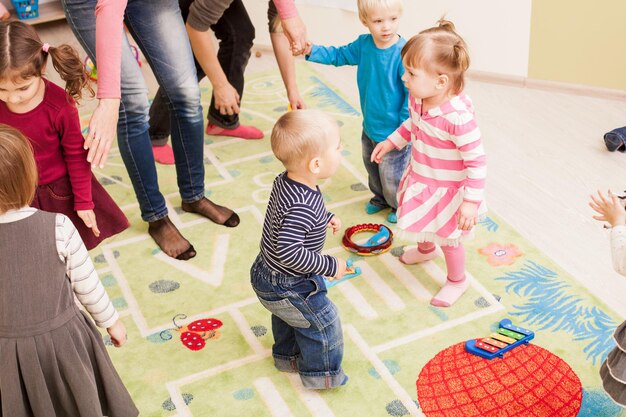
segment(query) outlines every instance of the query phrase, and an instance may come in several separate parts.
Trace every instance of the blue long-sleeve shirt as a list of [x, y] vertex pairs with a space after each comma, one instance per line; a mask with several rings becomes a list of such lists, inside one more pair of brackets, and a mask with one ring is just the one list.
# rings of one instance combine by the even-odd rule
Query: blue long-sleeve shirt
[[385, 50], [377, 48], [371, 34], [364, 34], [350, 44], [339, 47], [312, 46], [311, 54], [306, 57], [308, 61], [335, 66], [357, 65], [357, 83], [359, 91], [361, 110], [363, 114], [363, 128], [367, 136], [376, 142], [382, 142], [402, 124], [409, 117], [408, 110], [408, 92], [401, 79], [404, 72], [401, 57], [401, 49], [407, 41], [402, 37], [393, 45]]
[[288, 275], [297, 276], [311, 274], [333, 276], [337, 273], [337, 261], [334, 257], [320, 254], [325, 242], [327, 226], [333, 215], [325, 207], [322, 195], [319, 189], [313, 190], [305, 185], [288, 178], [287, 173], [283, 172], [275, 179], [270, 196], [264, 222], [260, 248], [262, 257], [271, 268]]

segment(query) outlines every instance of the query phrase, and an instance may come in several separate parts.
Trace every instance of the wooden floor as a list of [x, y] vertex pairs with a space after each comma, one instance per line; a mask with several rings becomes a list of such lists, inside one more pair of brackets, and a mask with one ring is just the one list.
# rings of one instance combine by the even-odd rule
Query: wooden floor
[[[589, 194], [598, 189], [619, 191], [626, 190], [626, 154], [607, 152], [602, 139], [604, 132], [626, 124], [626, 102], [588, 97], [470, 80], [466, 91], [473, 98], [488, 157], [487, 201], [490, 208], [599, 297], [603, 299], [621, 315], [626, 317], [626, 278], [614, 272], [611, 265], [608, 235], [601, 224], [591, 218], [593, 212], [588, 206]], [[354, 67], [335, 68], [311, 64], [335, 85], [342, 86], [346, 95], [356, 104], [359, 100]], [[43, 40], [53, 45], [63, 42], [77, 44], [70, 30], [62, 23], [49, 23], [38, 27]], [[275, 65], [273, 55], [264, 47], [262, 57], [252, 57], [246, 71], [253, 72], [270, 68]], [[146, 65], [143, 65], [150, 90], [154, 94], [155, 82]], [[58, 82], [55, 74], [49, 74], [52, 80]], [[87, 102], [83, 105], [93, 106], [93, 102]]]

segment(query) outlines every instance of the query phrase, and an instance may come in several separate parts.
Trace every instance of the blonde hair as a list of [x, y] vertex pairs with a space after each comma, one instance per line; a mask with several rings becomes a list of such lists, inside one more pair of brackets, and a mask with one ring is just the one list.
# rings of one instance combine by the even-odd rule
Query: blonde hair
[[327, 144], [327, 139], [338, 127], [337, 122], [324, 112], [316, 109], [302, 109], [288, 112], [281, 116], [273, 127], [271, 135], [271, 147], [274, 154], [283, 164], [288, 171], [303, 163], [307, 163], [316, 156], [322, 154]]
[[358, 14], [359, 18], [363, 24], [365, 24], [370, 13], [373, 8], [377, 7], [381, 7], [387, 9], [397, 9], [401, 14], [403, 10], [403, 0], [357, 0]]
[[401, 53], [403, 64], [408, 67], [421, 68], [439, 75], [445, 74], [449, 77], [453, 93], [458, 94], [463, 90], [465, 82], [464, 75], [470, 64], [470, 59], [466, 43], [455, 31], [455, 27], [453, 23], [442, 18], [438, 22], [438, 26], [427, 29], [412, 37], [404, 46]]
[[17, 130], [7, 125], [0, 124], [0, 214], [12, 209], [18, 209], [30, 204], [33, 199], [38, 179], [38, 175], [31, 145], [27, 138]]

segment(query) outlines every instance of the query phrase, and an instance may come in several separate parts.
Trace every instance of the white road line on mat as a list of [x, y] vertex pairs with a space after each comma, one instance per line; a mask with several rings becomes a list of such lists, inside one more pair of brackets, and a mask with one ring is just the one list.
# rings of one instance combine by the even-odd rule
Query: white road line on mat
[[253, 384], [255, 388], [259, 393], [261, 398], [271, 413], [275, 417], [292, 417], [294, 416], [287, 404], [271, 380], [266, 377], [254, 379]]
[[259, 354], [263, 352], [265, 349], [251, 329], [250, 325], [244, 315], [237, 309], [232, 308], [228, 310], [228, 312], [234, 320], [243, 336], [255, 353]]
[[329, 211], [338, 207], [345, 206], [359, 201], [368, 200], [372, 198], [371, 195], [367, 194], [367, 195], [360, 196], [334, 203], [330, 204], [326, 206]]
[[274, 172], [264, 172], [256, 175], [253, 178], [254, 183], [261, 187], [263, 187], [271, 189], [272, 186], [276, 175]]
[[344, 330], [371, 364], [372, 364], [382, 379], [402, 403], [412, 416], [424, 416], [419, 410], [413, 399], [393, 376], [378, 356], [376, 352], [372, 349], [362, 337], [353, 325], [348, 324], [344, 326]]
[[227, 139], [216, 142], [206, 145], [205, 144], [205, 148], [211, 148], [209, 149], [216, 148], [226, 146], [238, 143], [241, 143], [242, 139], [237, 138], [233, 138], [231, 139]]
[[176, 380], [170, 381], [165, 384], [166, 388], [170, 395], [172, 401], [176, 407], [177, 412], [182, 416], [187, 417], [193, 416], [184, 401], [181, 394], [180, 387], [194, 382], [198, 380], [208, 378], [216, 375], [266, 358], [271, 356], [271, 350], [267, 349], [265, 352], [251, 355], [228, 362], [184, 377]]
[[162, 252], [152, 255], [157, 259], [189, 275], [215, 287], [220, 286], [224, 277], [225, 262], [226, 264], [230, 235], [228, 234], [221, 234], [216, 237], [213, 247], [213, 252], [211, 258], [210, 265], [206, 265], [207, 270], [198, 267], [186, 261], [178, 260], [169, 256]]
[[103, 245], [103, 248], [106, 247], [110, 249], [116, 248], [129, 245], [138, 242], [149, 239], [150, 237], [149, 235], [145, 234], [146, 235], [141, 235], [109, 243]]
[[272, 123], [272, 126], [276, 121], [277, 119], [266, 114], [252, 110], [249, 108], [242, 108], [241, 111], [243, 113], [250, 114], [258, 117], [268, 121]]
[[359, 181], [366, 186], [367, 186], [368, 182], [367, 178], [357, 169], [349, 162], [348, 162], [344, 157], [341, 162], [341, 166], [342, 165]]
[[108, 267], [106, 267], [99, 269], [95, 270], [99, 277], [100, 276], [107, 273], [111, 272], [111, 268], [107, 266]]
[[[420, 282], [417, 277], [414, 276], [409, 269], [404, 266], [396, 257], [388, 253], [385, 253], [379, 256], [381, 261], [393, 275], [415, 298], [421, 301], [429, 301], [433, 296]], [[424, 265], [433, 262], [424, 262]]]
[[[368, 302], [358, 289], [349, 281], [345, 281], [331, 288], [330, 291], [340, 291], [346, 299], [363, 318], [370, 320], [378, 318], [378, 314], [376, 311]], [[358, 277], [353, 279], [359, 279]]]
[[[365, 262], [358, 262], [353, 265], [360, 267], [362, 272], [362, 280], [366, 282], [375, 292], [377, 296], [381, 298], [390, 309], [396, 311], [404, 309], [406, 306], [400, 297], [395, 293], [391, 287], [389, 287], [376, 271]], [[359, 279], [359, 277], [355, 277], [354, 279]]]
[[259, 159], [263, 157], [272, 155], [274, 154], [271, 151], [265, 152], [248, 156], [246, 157], [236, 159], [225, 162], [222, 163], [223, 166], [228, 166], [236, 164], [239, 164], [247, 161]]
[[452, 328], [478, 319], [482, 317], [501, 312], [505, 307], [498, 303], [462, 316], [456, 319], [452, 319], [442, 323], [404, 336], [373, 347], [374, 352], [379, 353], [413, 342], [420, 339]]
[[233, 181], [234, 179], [228, 170], [224, 166], [214, 153], [209, 149], [205, 149], [204, 156], [209, 159], [212, 165], [215, 167], [222, 178], [229, 181]]
[[118, 282], [118, 283], [128, 307], [132, 314], [132, 317], [141, 335], [146, 336], [145, 332], [148, 327], [147, 323], [144, 317], [141, 313], [141, 310], [137, 301], [133, 294], [131, 289], [125, 276], [118, 264], [111, 248], [112, 245], [103, 245], [102, 251], [105, 258], [110, 266], [112, 271]]
[[303, 387], [300, 377], [297, 373], [284, 373], [302, 401], [310, 412], [313, 417], [334, 417], [335, 415], [324, 400], [323, 397], [314, 390], [307, 389]]

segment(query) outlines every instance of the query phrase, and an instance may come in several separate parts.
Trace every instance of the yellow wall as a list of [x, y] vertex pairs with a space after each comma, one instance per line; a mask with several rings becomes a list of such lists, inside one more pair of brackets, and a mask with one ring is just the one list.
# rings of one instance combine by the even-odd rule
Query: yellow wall
[[532, 5], [531, 30], [528, 76], [530, 78], [588, 85], [598, 87], [626, 89], [626, 0], [601, 0], [593, 1], [571, 0], [533, 0]]

